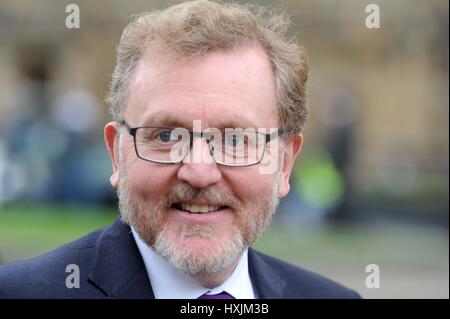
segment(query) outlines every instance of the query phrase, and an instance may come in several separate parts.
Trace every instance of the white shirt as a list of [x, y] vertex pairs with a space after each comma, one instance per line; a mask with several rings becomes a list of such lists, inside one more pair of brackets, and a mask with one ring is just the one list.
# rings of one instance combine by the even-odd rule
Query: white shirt
[[206, 293], [211, 294], [217, 294], [225, 291], [236, 299], [254, 299], [256, 298], [251, 281], [248, 268], [248, 248], [244, 251], [237, 266], [231, 275], [219, 286], [212, 289], [203, 287], [199, 282], [192, 277], [178, 270], [166, 260], [153, 251], [153, 249], [144, 242], [131, 226], [132, 233], [136, 242], [144, 262], [154, 294], [156, 299], [195, 299]]

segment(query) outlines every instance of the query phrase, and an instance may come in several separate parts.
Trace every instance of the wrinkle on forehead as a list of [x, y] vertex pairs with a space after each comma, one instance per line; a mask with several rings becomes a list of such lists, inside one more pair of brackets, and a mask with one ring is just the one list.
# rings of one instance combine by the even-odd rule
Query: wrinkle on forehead
[[191, 118], [205, 121], [216, 120], [226, 117], [243, 117], [242, 122], [254, 122], [259, 125], [265, 125], [269, 117], [275, 117], [276, 121], [271, 120], [272, 124], [278, 125], [276, 105], [276, 94], [274, 76], [269, 59], [261, 50], [253, 48], [242, 52], [212, 52], [205, 55], [187, 60], [179, 60], [168, 63], [158, 64], [143, 58], [139, 63], [132, 83], [126, 112], [131, 114], [135, 121], [148, 122], [148, 118], [157, 113], [163, 111], [181, 114], [183, 119]]

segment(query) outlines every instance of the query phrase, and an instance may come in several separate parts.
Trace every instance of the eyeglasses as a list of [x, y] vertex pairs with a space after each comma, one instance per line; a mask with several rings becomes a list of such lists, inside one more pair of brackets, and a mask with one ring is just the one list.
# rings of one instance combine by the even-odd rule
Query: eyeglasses
[[228, 129], [223, 130], [213, 129], [208, 129], [202, 132], [196, 132], [190, 131], [184, 128], [178, 128], [158, 126], [130, 127], [125, 120], [120, 122], [127, 130], [133, 138], [135, 150], [138, 157], [149, 162], [168, 164], [174, 164], [186, 161], [186, 157], [194, 143], [194, 137], [205, 138], [211, 155], [215, 162], [222, 165], [239, 167], [256, 165], [262, 161], [266, 148], [266, 144], [281, 135], [287, 133], [287, 130], [279, 129], [272, 133], [268, 134], [251, 129]]

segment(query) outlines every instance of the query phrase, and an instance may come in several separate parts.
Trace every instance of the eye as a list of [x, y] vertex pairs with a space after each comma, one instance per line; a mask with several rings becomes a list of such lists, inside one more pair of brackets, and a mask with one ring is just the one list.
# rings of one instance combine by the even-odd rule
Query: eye
[[157, 139], [163, 142], [170, 142], [171, 140], [171, 132], [170, 130], [167, 130], [156, 133], [156, 137]]
[[226, 140], [227, 145], [234, 147], [235, 147], [243, 143], [244, 142], [243, 137], [235, 134], [228, 136]]

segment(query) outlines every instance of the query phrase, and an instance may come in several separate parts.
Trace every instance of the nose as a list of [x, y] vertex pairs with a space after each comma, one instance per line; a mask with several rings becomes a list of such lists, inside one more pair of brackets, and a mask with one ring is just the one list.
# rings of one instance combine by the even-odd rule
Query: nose
[[202, 138], [198, 138], [193, 140], [193, 146], [190, 150], [178, 171], [177, 178], [188, 183], [194, 187], [199, 188], [205, 188], [211, 185], [218, 183], [222, 178], [221, 172], [218, 166], [215, 162], [212, 156], [206, 141]]

